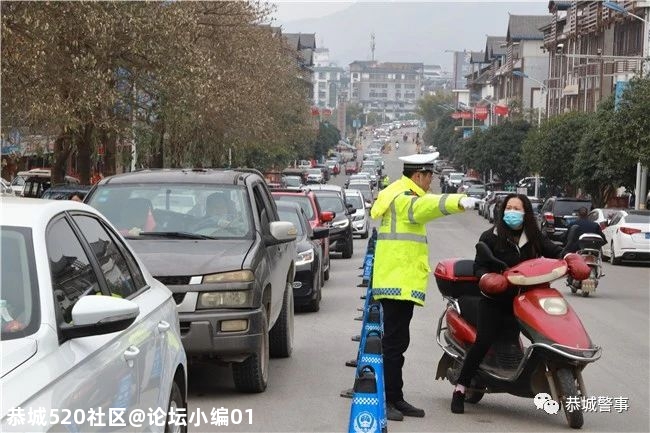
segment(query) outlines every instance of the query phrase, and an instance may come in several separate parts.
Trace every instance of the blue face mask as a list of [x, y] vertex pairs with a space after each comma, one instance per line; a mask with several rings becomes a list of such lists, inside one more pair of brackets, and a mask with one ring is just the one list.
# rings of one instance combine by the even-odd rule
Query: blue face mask
[[524, 212], [520, 211], [512, 210], [508, 210], [504, 212], [503, 220], [508, 227], [512, 229], [519, 228], [523, 224], [524, 216]]

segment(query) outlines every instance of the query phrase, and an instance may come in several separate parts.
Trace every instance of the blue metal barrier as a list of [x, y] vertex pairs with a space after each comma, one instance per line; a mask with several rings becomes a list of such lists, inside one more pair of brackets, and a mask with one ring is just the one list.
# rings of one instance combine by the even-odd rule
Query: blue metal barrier
[[379, 406], [379, 402], [377, 380], [377, 374], [371, 366], [367, 365], [361, 369], [360, 373], [355, 380], [348, 431], [349, 433], [372, 432], [386, 432], [386, 427], [381, 427], [381, 415]]

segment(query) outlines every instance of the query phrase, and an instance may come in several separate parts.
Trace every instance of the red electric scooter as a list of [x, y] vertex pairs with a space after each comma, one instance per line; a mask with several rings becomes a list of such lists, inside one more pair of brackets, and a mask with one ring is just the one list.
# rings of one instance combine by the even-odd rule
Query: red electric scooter
[[[523, 262], [509, 269], [505, 263], [495, 258], [486, 244], [479, 242], [476, 248], [480, 249], [504, 270], [503, 274], [511, 284], [510, 290], [518, 290], [513, 302], [514, 319], [520, 327], [513, 323], [511, 335], [504, 335], [493, 345], [466, 391], [466, 402], [478, 403], [485, 393], [507, 393], [518, 396], [532, 398], [541, 393], [546, 393], [562, 406], [569, 426], [577, 429], [583, 426], [582, 398], [587, 396], [582, 374], [586, 365], [600, 358], [602, 348], [593, 345], [579, 318], [557, 289], [549, 287], [552, 281], [562, 278], [567, 272], [566, 262], [561, 259], [538, 258]], [[482, 295], [478, 287], [478, 280], [473, 274], [473, 260], [450, 259], [441, 261], [435, 269], [435, 277], [439, 290], [448, 303], [438, 322], [437, 341], [444, 353], [438, 364], [436, 379], [447, 379], [455, 386], [466, 353], [475, 340], [479, 301]], [[524, 347], [518, 330], [531, 342]]]

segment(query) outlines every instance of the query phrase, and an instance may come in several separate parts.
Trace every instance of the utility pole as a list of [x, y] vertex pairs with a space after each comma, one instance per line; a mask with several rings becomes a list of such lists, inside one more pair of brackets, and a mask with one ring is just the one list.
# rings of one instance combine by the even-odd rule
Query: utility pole
[[374, 61], [375, 59], [375, 55], [374, 57], [375, 51], [375, 36], [374, 31], [372, 31], [370, 36], [371, 36], [370, 48], [371, 50], [371, 60]]

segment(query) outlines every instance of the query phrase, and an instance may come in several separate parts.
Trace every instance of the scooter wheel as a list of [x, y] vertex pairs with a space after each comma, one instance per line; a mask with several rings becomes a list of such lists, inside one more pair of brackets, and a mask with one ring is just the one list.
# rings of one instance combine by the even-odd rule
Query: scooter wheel
[[575, 377], [572, 370], [568, 368], [561, 368], [556, 371], [557, 382], [560, 393], [560, 398], [568, 425], [572, 428], [577, 429], [582, 428], [584, 421], [582, 407], [575, 407], [575, 404], [566, 404], [570, 401], [569, 398], [580, 403], [580, 395], [577, 388]]

